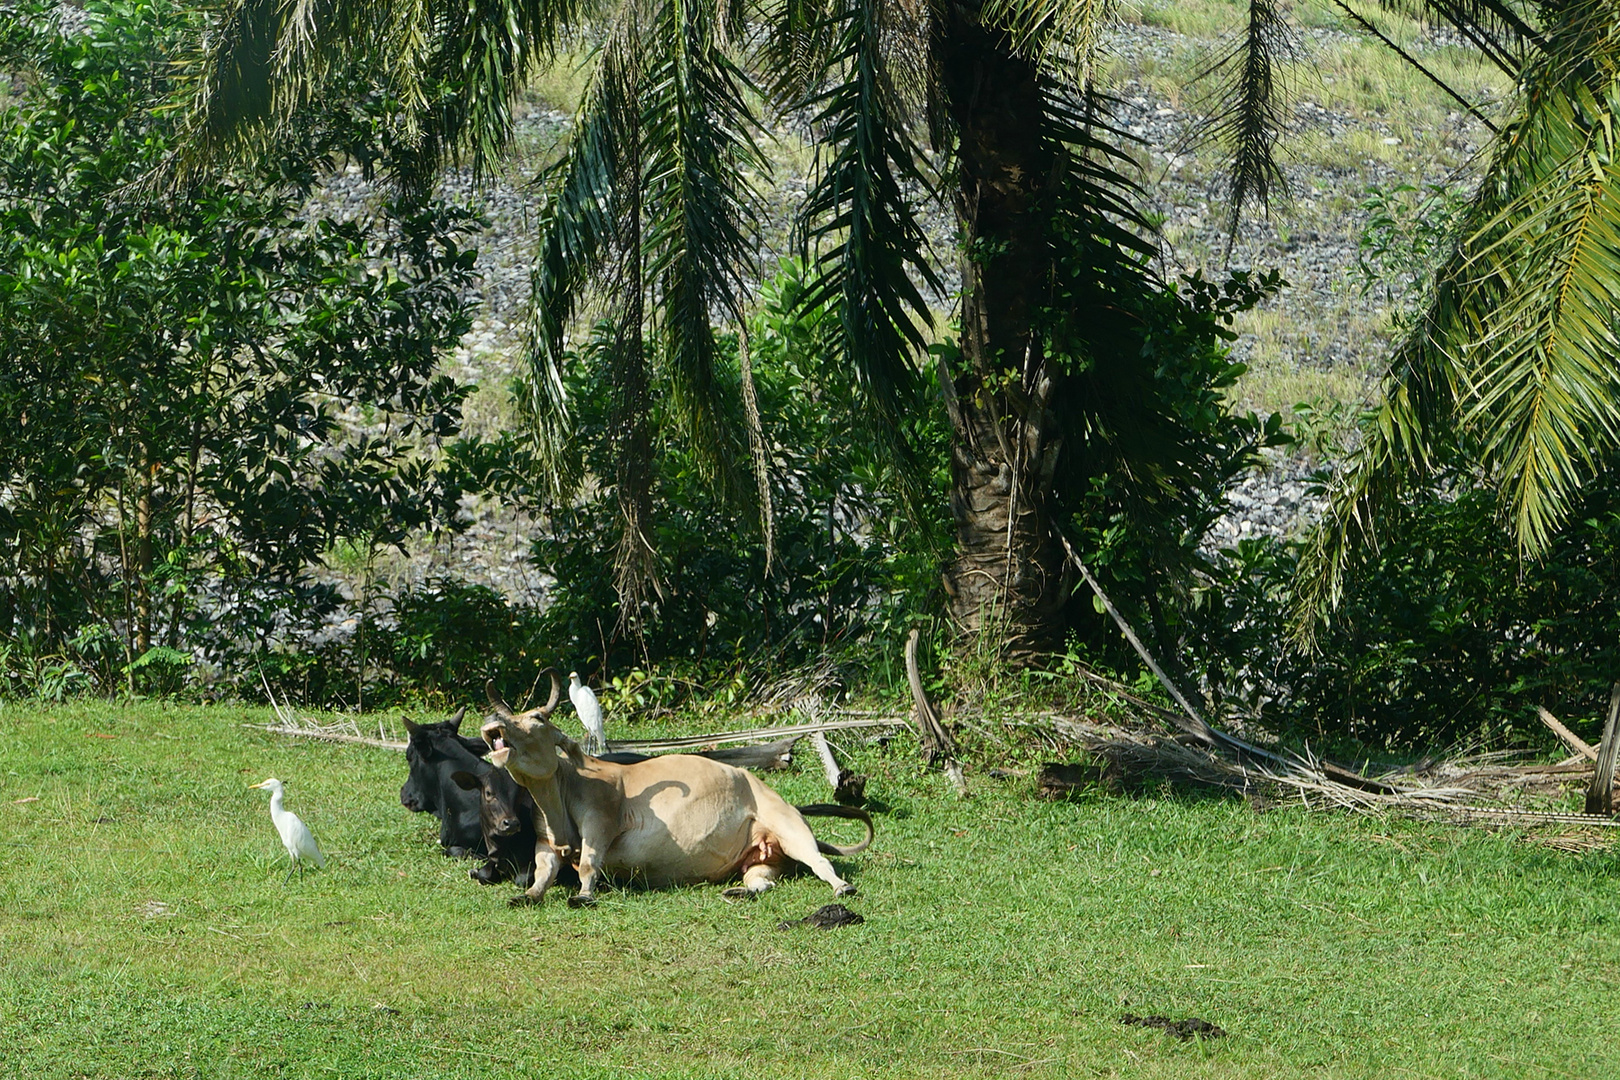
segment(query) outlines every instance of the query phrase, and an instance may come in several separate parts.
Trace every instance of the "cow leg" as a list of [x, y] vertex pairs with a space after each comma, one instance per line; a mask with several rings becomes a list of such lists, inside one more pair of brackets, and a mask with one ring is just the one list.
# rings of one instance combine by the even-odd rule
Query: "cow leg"
[[525, 892], [511, 899], [508, 903], [513, 906], [521, 906], [541, 903], [548, 888], [554, 883], [562, 861], [553, 847], [541, 840], [535, 847], [535, 866], [533, 882]]
[[601, 850], [593, 840], [582, 835], [579, 860], [577, 864], [577, 868], [581, 883], [579, 892], [568, 900], [569, 906], [575, 908], [595, 905], [597, 901], [594, 892], [595, 879], [598, 873]]
[[840, 878], [831, 863], [822, 855], [808, 826], [801, 819], [777, 831], [775, 837], [783, 852], [790, 858], [805, 865], [820, 879], [832, 886], [836, 897], [851, 896], [856, 892], [855, 886]]
[[728, 899], [741, 899], [755, 897], [772, 887], [780, 876], [782, 868], [779, 864], [767, 863], [756, 863], [745, 870], [742, 877], [742, 885], [726, 889], [721, 895]]

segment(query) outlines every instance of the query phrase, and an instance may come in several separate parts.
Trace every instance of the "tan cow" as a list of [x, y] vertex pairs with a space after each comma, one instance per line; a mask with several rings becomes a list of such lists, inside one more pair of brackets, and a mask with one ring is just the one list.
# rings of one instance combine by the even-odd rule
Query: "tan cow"
[[[550, 700], [542, 707], [516, 715], [489, 686], [495, 716], [481, 731], [492, 750], [489, 763], [504, 767], [535, 797], [537, 842], [534, 884], [512, 903], [539, 903], [565, 861], [577, 866], [581, 887], [569, 906], [593, 905], [598, 874], [655, 886], [728, 880], [741, 873], [742, 885], [725, 891], [727, 897], [751, 896], [767, 889], [792, 862], [802, 863], [834, 888], [836, 896], [853, 895], [855, 887], [841, 878], [822, 853], [844, 856], [864, 851], [873, 837], [872, 820], [864, 811], [840, 806], [794, 807], [746, 770], [698, 756], [671, 754], [623, 765], [585, 755], [574, 741], [547, 720], [559, 698], [560, 684], [554, 672]], [[852, 847], [837, 847], [816, 841], [803, 815], [848, 817], [865, 822], [867, 838]]]

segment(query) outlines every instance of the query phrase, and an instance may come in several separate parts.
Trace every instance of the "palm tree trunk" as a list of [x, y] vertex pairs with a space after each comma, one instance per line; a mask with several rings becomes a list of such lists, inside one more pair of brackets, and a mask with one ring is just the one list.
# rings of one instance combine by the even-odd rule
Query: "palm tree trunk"
[[1050, 515], [1051, 479], [1057, 448], [1046, 435], [1053, 378], [1031, 321], [1049, 294], [1051, 258], [1045, 227], [1055, 162], [1033, 119], [1044, 113], [1035, 64], [1014, 54], [1006, 35], [982, 23], [978, 0], [948, 5], [933, 42], [942, 109], [958, 136], [956, 209], [962, 244], [961, 365], [944, 379], [953, 433], [951, 504], [958, 548], [943, 577], [953, 617], [961, 633], [999, 635], [1006, 659], [1024, 662], [1061, 645], [1061, 611], [1072, 585]]

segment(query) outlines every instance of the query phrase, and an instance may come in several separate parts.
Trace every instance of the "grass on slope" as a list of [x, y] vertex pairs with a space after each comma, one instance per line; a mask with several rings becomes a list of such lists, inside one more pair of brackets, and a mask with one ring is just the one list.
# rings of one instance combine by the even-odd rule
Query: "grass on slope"
[[[637, 1076], [910, 1077], [983, 1075], [1185, 1077], [1606, 1075], [1620, 1065], [1611, 1012], [1620, 989], [1615, 854], [1561, 855], [1508, 835], [1286, 810], [1258, 814], [1240, 802], [1166, 797], [1055, 804], [1033, 799], [1031, 780], [970, 775], [976, 798], [957, 803], [938, 777], [920, 773], [904, 740], [860, 753], [881, 811], [873, 851], [841, 862], [865, 925], [827, 932], [777, 927], [831, 900], [825, 885], [806, 875], [749, 904], [728, 904], [713, 886], [607, 894], [597, 910], [571, 911], [557, 894], [539, 909], [507, 909], [510, 887], [482, 888], [436, 851], [434, 823], [397, 804], [404, 761], [395, 752], [294, 741], [241, 726], [267, 717], [247, 708], [92, 704], [0, 707], [0, 1077], [398, 1077]], [[288, 804], [313, 827], [330, 858], [328, 868], [283, 885], [284, 857], [255, 782], [273, 774], [288, 782]], [[1231, 1037], [1192, 1043], [1117, 1022], [1123, 1012], [1209, 1019]], [[826, 797], [815, 770], [771, 778], [795, 802]]]

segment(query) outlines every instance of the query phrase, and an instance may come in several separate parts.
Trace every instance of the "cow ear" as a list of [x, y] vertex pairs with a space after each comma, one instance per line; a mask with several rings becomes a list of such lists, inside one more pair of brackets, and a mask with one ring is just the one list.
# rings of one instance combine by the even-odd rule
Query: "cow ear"
[[415, 736], [421, 730], [420, 726], [413, 723], [408, 719], [403, 719], [403, 723], [408, 735]]
[[453, 731], [459, 734], [459, 728], [464, 718], [466, 710], [465, 705], [449, 718], [449, 722]]
[[480, 788], [479, 778], [466, 771], [456, 771], [451, 776], [452, 781], [463, 790], [472, 791]]
[[576, 766], [581, 768], [584, 764], [584, 757], [582, 749], [579, 744], [558, 729], [555, 739], [556, 750], [562, 755], [566, 757]]

